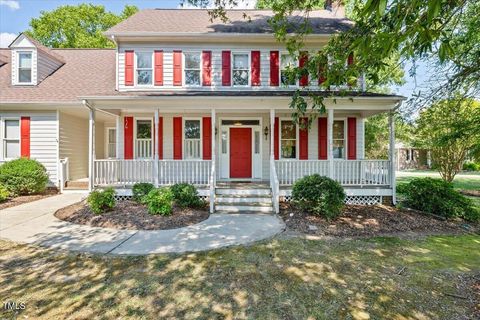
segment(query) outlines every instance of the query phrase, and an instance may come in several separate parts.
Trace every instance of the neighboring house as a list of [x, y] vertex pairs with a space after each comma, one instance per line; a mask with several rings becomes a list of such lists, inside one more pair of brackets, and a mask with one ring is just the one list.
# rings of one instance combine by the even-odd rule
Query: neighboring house
[[422, 149], [409, 146], [402, 143], [397, 143], [395, 148], [396, 150], [396, 170], [398, 171], [414, 169], [418, 169], [423, 170], [431, 168], [431, 161], [429, 151], [426, 149]]
[[[292, 183], [303, 176], [315, 173], [332, 177], [344, 185], [349, 203], [374, 203], [395, 195], [394, 161], [366, 160], [364, 156], [364, 124], [367, 117], [395, 109], [404, 97], [364, 92], [361, 78], [358, 87], [321, 88], [321, 80], [306, 76], [290, 84], [283, 72], [288, 65], [305, 63], [308, 55], [295, 62], [281, 44], [276, 41], [267, 20], [272, 15], [272, 11], [248, 10], [251, 22], [243, 18], [243, 10], [226, 12], [231, 22], [210, 22], [207, 10], [169, 10], [157, 9], [141, 11], [104, 33], [117, 44], [117, 49], [48, 49], [22, 33], [8, 48], [0, 50], [0, 110], [2, 147], [0, 161], [26, 156], [39, 160], [47, 168], [51, 184], [63, 188], [65, 182], [89, 181], [89, 188], [109, 186], [121, 187], [130, 186], [137, 182], [149, 182], [159, 185], [185, 182], [197, 184], [201, 195], [211, 199], [211, 210], [252, 210], [260, 208], [259, 200], [273, 200], [273, 208], [278, 211], [278, 198], [290, 199]], [[326, 97], [327, 113], [316, 118], [308, 130], [301, 128], [292, 121], [289, 105], [293, 92], [303, 86], [312, 93]], [[307, 37], [305, 50], [315, 52], [321, 49], [332, 35], [351, 26], [350, 21], [330, 10], [319, 10], [310, 15], [314, 32]], [[245, 189], [239, 184], [233, 192], [228, 183], [234, 181], [258, 182], [258, 188]], [[234, 194], [256, 194], [258, 199], [230, 197]], [[331, 94], [342, 88], [348, 90], [332, 99]], [[228, 206], [234, 202], [242, 202], [242, 207]], [[390, 141], [394, 141], [392, 123]]]

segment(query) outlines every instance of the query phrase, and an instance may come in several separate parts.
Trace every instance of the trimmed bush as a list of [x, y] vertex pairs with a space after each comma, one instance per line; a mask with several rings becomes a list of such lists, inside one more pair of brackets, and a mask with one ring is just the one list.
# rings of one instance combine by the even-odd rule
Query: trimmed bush
[[462, 169], [466, 171], [480, 171], [480, 163], [471, 162], [467, 162], [463, 164], [463, 168]]
[[143, 203], [146, 204], [149, 213], [154, 215], [158, 214], [163, 215], [170, 215], [172, 211], [172, 206], [174, 198], [172, 192], [170, 188], [164, 187], [166, 188], [162, 188], [152, 189], [143, 199]]
[[48, 175], [45, 168], [42, 164], [35, 160], [24, 158], [20, 158], [5, 163], [0, 166], [0, 184], [4, 185], [11, 194], [15, 196], [41, 193], [45, 191], [48, 181]]
[[294, 204], [298, 205], [301, 209], [314, 214], [323, 216], [328, 219], [336, 218], [341, 213], [344, 203], [346, 195], [341, 185], [337, 182], [327, 177], [314, 174], [315, 175], [306, 176], [301, 179], [297, 180], [293, 186], [292, 193], [292, 197]]
[[180, 207], [185, 208], [197, 208], [203, 206], [203, 201], [199, 198], [197, 190], [193, 185], [185, 183], [179, 183], [171, 186], [171, 191], [172, 191], [175, 203]]
[[10, 194], [10, 193], [6, 188], [6, 187], [0, 184], [0, 203], [5, 201], [9, 198]]
[[478, 220], [478, 210], [473, 206], [473, 202], [468, 198], [464, 196], [454, 189], [452, 183], [440, 179], [436, 179], [428, 178], [416, 178], [405, 184], [399, 185], [398, 192], [404, 196], [404, 201], [405, 205], [411, 208], [427, 212], [448, 218], [452, 218], [459, 217], [468, 220]]
[[154, 185], [150, 183], [136, 183], [135, 185], [134, 183], [132, 190], [133, 196], [133, 200], [140, 203], [143, 202], [143, 198], [153, 189], [154, 189]]
[[91, 210], [96, 214], [100, 214], [113, 209], [115, 205], [115, 199], [114, 197], [116, 193], [113, 188], [107, 188], [102, 191], [96, 190], [92, 191], [87, 198], [87, 202]]

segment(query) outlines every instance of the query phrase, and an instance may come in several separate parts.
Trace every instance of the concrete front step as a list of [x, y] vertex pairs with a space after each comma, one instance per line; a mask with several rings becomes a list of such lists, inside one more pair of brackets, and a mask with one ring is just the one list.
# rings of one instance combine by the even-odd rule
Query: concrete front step
[[88, 189], [88, 181], [67, 181], [66, 184], [65, 189], [78, 190], [84, 189]]
[[216, 199], [217, 203], [233, 203], [237, 204], [240, 203], [265, 203], [269, 205], [273, 204], [272, 203], [272, 200], [270, 196], [235, 196], [221, 195], [217, 195]]
[[235, 205], [225, 204], [217, 204], [215, 207], [216, 211], [225, 212], [256, 212], [269, 213], [273, 213], [273, 209], [271, 205], [270, 206], [254, 205], [239, 205], [233, 204]]
[[236, 196], [247, 195], [258, 195], [267, 196], [271, 195], [271, 191], [269, 188], [255, 189], [242, 189], [222, 188], [216, 188], [216, 195], [232, 195]]

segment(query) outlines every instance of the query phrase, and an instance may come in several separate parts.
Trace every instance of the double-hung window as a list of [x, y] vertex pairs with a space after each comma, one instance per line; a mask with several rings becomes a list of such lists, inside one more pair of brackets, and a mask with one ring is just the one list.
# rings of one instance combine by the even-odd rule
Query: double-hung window
[[185, 86], [200, 86], [201, 82], [201, 56], [200, 52], [185, 52], [184, 54], [185, 66], [184, 70]]
[[280, 137], [281, 159], [296, 159], [296, 149], [297, 135], [296, 124], [291, 120], [281, 120], [280, 125]]
[[108, 128], [107, 131], [107, 157], [110, 158], [116, 158], [116, 129], [114, 128]]
[[343, 120], [335, 120], [333, 124], [333, 157], [336, 159], [344, 159], [345, 157], [345, 121]]
[[3, 159], [14, 159], [20, 157], [20, 121], [17, 119], [5, 119], [3, 123]]
[[142, 120], [138, 119], [140, 120], [136, 120], [136, 158], [152, 158], [152, 120]]
[[250, 71], [249, 60], [249, 55], [245, 53], [233, 53], [233, 66], [232, 70], [233, 86], [248, 86], [249, 84]]
[[185, 159], [201, 159], [201, 123], [200, 119], [186, 119], [184, 123], [184, 138], [185, 144], [184, 149]]
[[294, 73], [292, 71], [295, 66], [294, 62], [295, 60], [288, 54], [281, 54], [280, 63], [280, 72], [281, 84], [285, 86], [294, 86], [296, 85], [296, 81]]
[[32, 83], [32, 53], [30, 52], [19, 52], [18, 55], [18, 83], [21, 84], [28, 84]]
[[136, 65], [137, 81], [137, 85], [152, 85], [153, 73], [152, 52], [136, 52]]

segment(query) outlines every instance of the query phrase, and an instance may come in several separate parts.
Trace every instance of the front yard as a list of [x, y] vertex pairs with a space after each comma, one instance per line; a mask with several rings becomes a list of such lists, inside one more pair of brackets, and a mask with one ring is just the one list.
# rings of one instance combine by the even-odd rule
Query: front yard
[[[241, 319], [344, 319], [465, 319], [478, 317], [480, 274], [480, 236], [466, 235], [462, 236], [441, 236], [412, 240], [401, 240], [397, 238], [373, 238], [369, 240], [331, 241], [310, 240], [298, 238], [278, 238], [247, 247], [240, 247], [195, 254], [149, 256], [145, 257], [115, 257], [78, 254], [66, 254], [0, 241], [0, 295], [3, 299], [26, 303], [26, 309], [20, 312], [19, 317], [47, 319], [65, 318], [88, 319], [98, 316], [106, 319], [125, 318], [210, 319], [214, 318]], [[13, 312], [2, 310], [1, 318], [14, 316]]]

